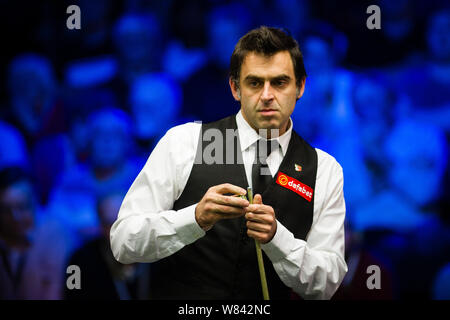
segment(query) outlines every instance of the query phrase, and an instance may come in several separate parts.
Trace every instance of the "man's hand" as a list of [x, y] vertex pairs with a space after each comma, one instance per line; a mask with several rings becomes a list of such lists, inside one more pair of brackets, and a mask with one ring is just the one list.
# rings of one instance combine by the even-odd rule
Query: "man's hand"
[[213, 226], [218, 221], [222, 219], [229, 219], [243, 216], [246, 212], [244, 208], [250, 205], [248, 201], [239, 197], [229, 196], [223, 195], [228, 193], [242, 195], [246, 195], [246, 190], [234, 185], [226, 183], [209, 188], [208, 190], [195, 208], [195, 218], [200, 227], [205, 230]]
[[275, 234], [277, 227], [277, 223], [274, 210], [271, 206], [265, 205], [262, 202], [262, 198], [260, 194], [256, 194], [253, 199], [253, 203], [245, 208], [246, 213], [245, 217], [247, 220], [247, 232], [248, 236], [257, 240], [261, 243], [264, 244], [272, 240]]

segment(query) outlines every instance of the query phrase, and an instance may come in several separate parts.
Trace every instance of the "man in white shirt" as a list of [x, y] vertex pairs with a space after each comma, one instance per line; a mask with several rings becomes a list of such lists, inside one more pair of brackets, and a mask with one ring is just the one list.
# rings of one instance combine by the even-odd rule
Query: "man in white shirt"
[[[329, 299], [337, 289], [347, 271], [344, 255], [344, 225], [345, 209], [342, 168], [333, 157], [318, 149], [314, 149], [292, 130], [291, 116], [297, 100], [303, 95], [306, 75], [300, 50], [296, 41], [280, 29], [261, 27], [251, 31], [239, 40], [231, 58], [229, 83], [233, 96], [242, 105], [238, 114], [207, 124], [189, 123], [170, 129], [155, 148], [124, 199], [118, 217], [111, 230], [111, 245], [115, 258], [122, 263], [154, 262], [151, 294], [158, 299], [260, 299], [261, 293], [254, 240], [261, 242], [270, 295], [274, 299], [289, 299], [293, 292], [306, 299]], [[246, 194], [246, 186], [252, 186], [256, 193], [253, 205], [244, 199], [229, 195]], [[265, 154], [262, 146], [269, 142], [275, 149]], [[269, 181], [262, 182], [269, 172]]]

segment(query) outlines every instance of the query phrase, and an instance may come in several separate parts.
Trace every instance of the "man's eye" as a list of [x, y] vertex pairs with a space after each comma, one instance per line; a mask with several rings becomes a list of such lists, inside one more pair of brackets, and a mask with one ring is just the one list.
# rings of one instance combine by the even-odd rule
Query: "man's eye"
[[251, 81], [249, 84], [250, 86], [255, 88], [259, 86], [259, 82], [257, 81]]
[[277, 80], [275, 81], [274, 81], [273, 85], [279, 87], [284, 86], [287, 82], [284, 80]]

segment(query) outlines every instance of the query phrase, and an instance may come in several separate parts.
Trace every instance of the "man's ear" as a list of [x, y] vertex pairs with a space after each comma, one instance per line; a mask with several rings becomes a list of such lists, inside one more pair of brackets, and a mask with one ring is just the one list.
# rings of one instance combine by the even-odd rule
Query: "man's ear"
[[297, 96], [297, 100], [301, 98], [304, 92], [305, 86], [306, 77], [303, 77], [302, 81], [301, 79], [301, 83], [299, 87], [298, 86], [296, 92]]
[[240, 90], [235, 81], [232, 80], [230, 76], [229, 81], [229, 83], [232, 93], [233, 96], [236, 101], [240, 101], [241, 97], [240, 92]]

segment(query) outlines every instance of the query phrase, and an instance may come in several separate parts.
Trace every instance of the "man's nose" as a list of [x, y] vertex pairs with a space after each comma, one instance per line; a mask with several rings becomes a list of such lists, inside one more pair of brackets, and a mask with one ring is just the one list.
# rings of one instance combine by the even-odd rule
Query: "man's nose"
[[269, 102], [274, 99], [273, 89], [270, 83], [271, 82], [265, 82], [263, 89], [263, 91], [261, 97], [262, 102], [266, 103]]

